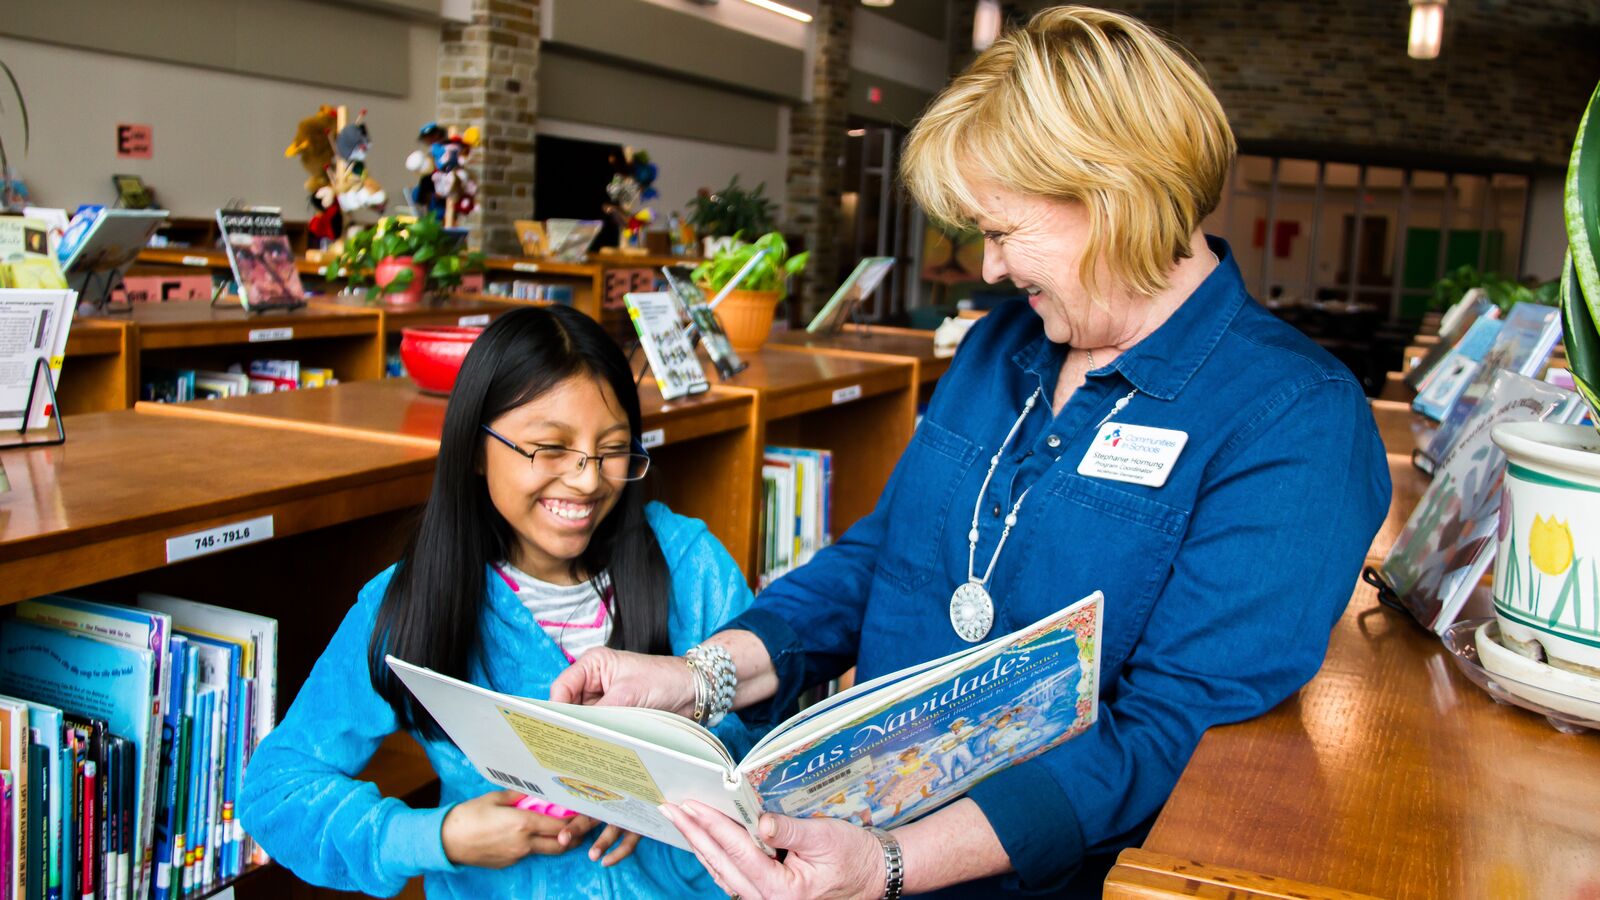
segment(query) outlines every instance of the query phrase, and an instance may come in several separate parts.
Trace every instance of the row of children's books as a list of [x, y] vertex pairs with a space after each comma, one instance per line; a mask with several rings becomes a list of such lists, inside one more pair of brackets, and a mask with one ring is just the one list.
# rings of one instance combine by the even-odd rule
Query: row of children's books
[[559, 284], [520, 279], [489, 284], [483, 288], [486, 293], [518, 300], [543, 301], [569, 306], [573, 304], [574, 290], [571, 284]]
[[21, 602], [0, 628], [0, 865], [5, 865], [0, 900], [165, 900], [208, 889], [266, 859], [240, 828], [233, 809], [249, 756], [276, 721], [277, 622], [265, 617], [161, 595], [141, 594], [132, 606], [53, 596]]
[[246, 367], [235, 363], [227, 372], [196, 370], [145, 369], [141, 389], [141, 400], [172, 403], [321, 387], [338, 384], [332, 369], [303, 366], [299, 360], [254, 360]]
[[830, 543], [832, 454], [829, 450], [767, 446], [764, 453], [762, 470], [764, 503], [760, 526], [760, 550], [758, 586], [763, 587], [795, 568], [809, 561], [816, 552]]
[[1433, 478], [1384, 562], [1366, 573], [1387, 601], [1404, 608], [1424, 626], [1441, 633], [1461, 617], [1475, 587], [1494, 559], [1506, 457], [1491, 440], [1495, 425], [1531, 421], [1578, 424], [1593, 414], [1574, 390], [1565, 369], [1549, 369], [1543, 381], [1533, 376], [1545, 368], [1562, 333], [1559, 308], [1523, 302], [1504, 316], [1478, 292], [1471, 293], [1448, 312], [1441, 323], [1440, 344], [1405, 378], [1421, 388], [1412, 409], [1441, 423], [1431, 437], [1423, 436], [1413, 461]]

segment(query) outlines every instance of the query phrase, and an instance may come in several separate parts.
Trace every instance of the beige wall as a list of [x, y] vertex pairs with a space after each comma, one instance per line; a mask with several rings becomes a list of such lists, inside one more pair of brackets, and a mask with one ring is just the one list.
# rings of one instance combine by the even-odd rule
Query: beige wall
[[[0, 118], [14, 169], [28, 184], [37, 205], [72, 208], [81, 203], [108, 203], [115, 198], [109, 177], [115, 173], [140, 174], [175, 215], [208, 216], [232, 198], [259, 205], [281, 205], [287, 218], [304, 220], [309, 214], [302, 185], [306, 177], [297, 160], [282, 156], [300, 120], [323, 103], [366, 109], [374, 144], [371, 169], [391, 195], [391, 208], [405, 208], [399, 192], [414, 181], [402, 164], [418, 128], [434, 117], [439, 26], [408, 22], [410, 88], [406, 96], [395, 98], [97, 53], [0, 37], [0, 57], [13, 69], [29, 101], [33, 149], [24, 157], [15, 113]], [[152, 125], [154, 154], [150, 160], [119, 159], [115, 154], [115, 125], [126, 122]]]

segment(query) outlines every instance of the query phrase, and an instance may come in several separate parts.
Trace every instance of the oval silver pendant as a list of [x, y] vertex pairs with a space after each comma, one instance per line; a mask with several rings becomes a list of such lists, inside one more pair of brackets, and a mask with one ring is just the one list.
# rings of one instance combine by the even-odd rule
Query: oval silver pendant
[[949, 614], [951, 623], [958, 636], [970, 643], [981, 641], [989, 632], [992, 626], [994, 613], [992, 599], [982, 585], [973, 580], [959, 585], [951, 597]]

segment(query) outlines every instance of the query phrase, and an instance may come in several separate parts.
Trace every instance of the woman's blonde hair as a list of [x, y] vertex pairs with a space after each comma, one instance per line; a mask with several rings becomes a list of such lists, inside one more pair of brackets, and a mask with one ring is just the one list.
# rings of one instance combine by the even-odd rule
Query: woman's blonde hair
[[932, 218], [957, 227], [972, 227], [981, 206], [973, 192], [974, 183], [993, 183], [1009, 191], [1084, 204], [1091, 224], [1078, 278], [1093, 297], [1101, 294], [1094, 276], [1102, 263], [1114, 282], [1147, 296], [1166, 288], [1171, 267], [1190, 254], [1190, 235], [1216, 206], [1235, 153], [1235, 143], [1222, 107], [1195, 66], [1146, 26], [1125, 15], [1078, 5], [1044, 10], [1023, 27], [1001, 37], [935, 98], [911, 133], [901, 167], [902, 180]]

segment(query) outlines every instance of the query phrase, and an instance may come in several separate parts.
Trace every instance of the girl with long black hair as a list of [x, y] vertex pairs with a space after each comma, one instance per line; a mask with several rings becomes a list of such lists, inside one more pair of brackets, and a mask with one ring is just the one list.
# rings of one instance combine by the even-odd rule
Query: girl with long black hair
[[[510, 311], [485, 330], [467, 355], [446, 412], [432, 493], [400, 562], [367, 584], [279, 726], [259, 745], [248, 767], [241, 797], [242, 825], [273, 857], [307, 882], [392, 896], [412, 877], [423, 876], [429, 897], [720, 895], [692, 855], [607, 825], [586, 853], [570, 853], [596, 822], [501, 791], [482, 778], [383, 664], [385, 654], [512, 695], [548, 698], [550, 682], [573, 660], [598, 645], [652, 654], [683, 653], [750, 604], [751, 594], [736, 564], [702, 524], [642, 499], [649, 459], [640, 443], [641, 413], [628, 361], [598, 324], [567, 307]], [[441, 804], [436, 809], [412, 809], [356, 778], [385, 736], [402, 728], [416, 735], [441, 779]], [[755, 737], [732, 715], [715, 730], [738, 755]]]

